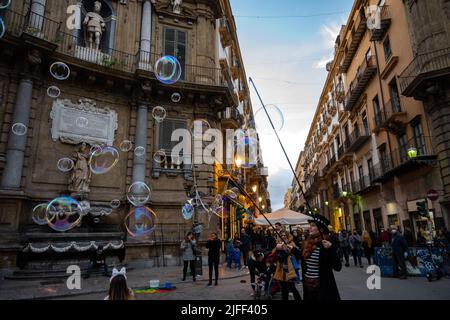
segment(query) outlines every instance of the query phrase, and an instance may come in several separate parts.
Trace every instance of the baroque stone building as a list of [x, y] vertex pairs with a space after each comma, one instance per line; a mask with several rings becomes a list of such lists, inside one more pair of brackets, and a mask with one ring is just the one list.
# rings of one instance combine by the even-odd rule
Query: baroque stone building
[[[255, 167], [243, 168], [236, 164], [221, 165], [191, 164], [184, 157], [181, 162], [171, 158], [170, 151], [177, 142], [171, 141], [171, 133], [180, 127], [191, 131], [194, 120], [203, 120], [209, 126], [223, 131], [227, 129], [252, 128], [253, 112], [235, 26], [228, 0], [190, 0], [180, 1], [158, 0], [98, 0], [63, 1], [55, 0], [12, 1], [10, 8], [0, 11], [7, 32], [0, 40], [1, 61], [0, 66], [0, 232], [0, 268], [26, 267], [34, 261], [59, 261], [60, 265], [85, 259], [86, 253], [102, 243], [111, 253], [125, 249], [125, 262], [139, 261], [148, 265], [166, 265], [179, 263], [179, 243], [194, 221], [185, 221], [181, 214], [181, 208], [195, 188], [202, 194], [205, 202], [210, 204], [216, 195], [231, 187], [229, 176], [256, 199], [261, 198], [260, 204], [271, 208], [267, 187], [267, 172], [261, 158]], [[69, 182], [70, 174], [57, 169], [58, 159], [72, 156], [84, 142], [89, 148], [96, 143], [118, 147], [126, 139], [146, 152], [120, 152], [118, 164], [106, 174], [92, 175], [83, 196], [89, 212], [80, 225], [67, 232], [55, 232], [47, 226], [33, 223], [31, 214], [35, 206], [59, 196], [73, 194]], [[157, 214], [158, 223], [152, 236], [142, 239], [128, 237], [124, 227], [124, 218], [131, 209], [126, 197], [129, 185], [144, 180], [152, 189], [149, 205]], [[238, 194], [238, 198], [224, 209], [229, 213], [224, 219], [199, 213], [194, 217], [204, 226], [200, 241], [205, 240], [209, 231], [217, 231], [222, 238], [229, 237], [251, 222], [255, 209], [245, 195]], [[165, 55], [175, 56], [180, 63], [181, 76], [178, 82], [167, 86], [156, 79], [154, 67], [158, 58]], [[48, 72], [54, 62], [64, 62], [71, 70], [66, 80], [57, 80]], [[74, 114], [83, 114], [90, 120], [81, 131], [73, 124]], [[155, 121], [152, 111], [155, 106], [163, 106], [167, 115], [162, 122]], [[18, 135], [11, 129], [16, 122], [26, 126], [26, 133]], [[56, 86], [61, 93], [54, 99], [46, 93], [50, 86]], [[122, 204], [117, 208], [111, 208], [110, 202], [116, 199]], [[236, 215], [238, 209], [245, 210], [246, 214]], [[42, 263], [43, 268], [49, 268], [52, 264]]]

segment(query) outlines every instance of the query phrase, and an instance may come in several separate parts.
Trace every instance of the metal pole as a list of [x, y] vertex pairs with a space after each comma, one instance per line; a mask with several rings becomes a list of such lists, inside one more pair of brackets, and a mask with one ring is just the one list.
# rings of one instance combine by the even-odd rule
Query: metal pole
[[[295, 178], [301, 192], [304, 198], [309, 211], [314, 215], [314, 211], [312, 209], [306, 196], [299, 180], [285, 149], [275, 128], [271, 118], [259, 93], [254, 82], [250, 76], [249, 80], [252, 84], [258, 97], [263, 108], [274, 132], [281, 147], [286, 159], [293, 174]], [[321, 237], [323, 238], [323, 235], [319, 227], [318, 229]], [[263, 215], [266, 219], [268, 221], [266, 217]]]

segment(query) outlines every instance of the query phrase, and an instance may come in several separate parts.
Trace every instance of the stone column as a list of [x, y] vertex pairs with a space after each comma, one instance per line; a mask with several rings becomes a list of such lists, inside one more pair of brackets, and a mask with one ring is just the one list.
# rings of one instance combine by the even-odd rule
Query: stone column
[[[13, 133], [11, 128], [9, 135], [6, 159], [6, 165], [4, 169], [1, 184], [2, 189], [20, 189], [23, 166], [25, 152], [27, 139], [27, 134], [23, 135], [18, 135]], [[24, 125], [28, 128], [30, 113], [31, 109], [33, 84], [32, 80], [28, 78], [24, 78], [20, 82], [17, 93], [15, 106], [11, 126], [16, 123], [20, 123]]]
[[40, 31], [42, 30], [43, 22], [44, 22], [45, 8], [46, 0], [32, 0], [31, 6], [31, 10], [29, 19], [29, 27], [38, 29]]
[[137, 116], [136, 133], [135, 147], [141, 147], [145, 148], [145, 154], [141, 156], [134, 154], [132, 182], [141, 181], [145, 181], [146, 173], [146, 165], [147, 143], [147, 123], [148, 105], [144, 104], [140, 104], [138, 108]]
[[151, 54], [150, 56], [151, 48], [152, 22], [152, 6], [150, 0], [145, 0], [143, 3], [143, 7], [141, 24], [140, 47], [140, 61], [139, 65], [140, 69], [151, 70]]
[[116, 26], [117, 16], [113, 15], [111, 18], [110, 32], [109, 37], [109, 46], [108, 50], [109, 54], [112, 54], [112, 51], [115, 47], [115, 38]]

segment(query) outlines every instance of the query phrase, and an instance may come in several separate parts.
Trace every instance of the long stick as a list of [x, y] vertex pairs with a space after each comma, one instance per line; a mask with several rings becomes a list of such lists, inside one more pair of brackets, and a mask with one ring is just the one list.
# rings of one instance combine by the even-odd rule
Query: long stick
[[283, 243], [287, 245], [287, 244], [282, 238], [278, 231], [273, 225], [270, 221], [262, 211], [253, 199], [241, 185], [236, 181], [234, 179], [231, 173], [224, 167], [223, 168], [228, 173], [229, 177], [229, 181], [230, 179], [237, 187], [241, 193], [249, 199], [258, 211], [262, 214], [265, 219], [273, 229], [278, 236], [283, 242]]
[[[260, 95], [252, 78], [250, 76], [249, 80], [252, 84], [263, 108], [269, 121], [272, 128], [276, 136], [284, 154], [287, 161], [294, 176], [298, 185], [299, 189], [305, 200], [308, 210], [313, 214], [311, 215], [307, 213], [307, 215], [313, 216], [314, 212], [311, 207], [302, 187], [298, 177], [294, 169], [285, 149], [283, 144], [282, 143], [277, 131], [270, 116]], [[322, 238], [322, 233], [318, 227], [319, 232]]]

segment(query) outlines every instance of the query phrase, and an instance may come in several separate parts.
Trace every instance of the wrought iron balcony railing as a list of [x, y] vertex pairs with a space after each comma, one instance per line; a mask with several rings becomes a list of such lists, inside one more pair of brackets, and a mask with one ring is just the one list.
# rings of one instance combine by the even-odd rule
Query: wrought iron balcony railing
[[[124, 52], [110, 48], [99, 50], [91, 49], [84, 46], [84, 39], [63, 31], [64, 27], [61, 23], [40, 15], [33, 13], [26, 15], [10, 10], [5, 10], [2, 14], [2, 18], [4, 22], [6, 31], [5, 37], [21, 38], [26, 37], [26, 41], [33, 41], [33, 43], [43, 41], [55, 47], [56, 52], [75, 58], [80, 62], [92, 64], [92, 67], [103, 67], [134, 74], [137, 70], [150, 71], [153, 77], [154, 68], [156, 61], [163, 55], [142, 51], [135, 53]], [[214, 86], [227, 87], [228, 85], [220, 68], [185, 64], [182, 68], [180, 82]], [[234, 87], [229, 89], [234, 91]]]
[[450, 47], [417, 55], [407, 68], [402, 73], [399, 78], [401, 93], [406, 96], [414, 96], [414, 90], [425, 81], [432, 78], [444, 76], [450, 74]]

